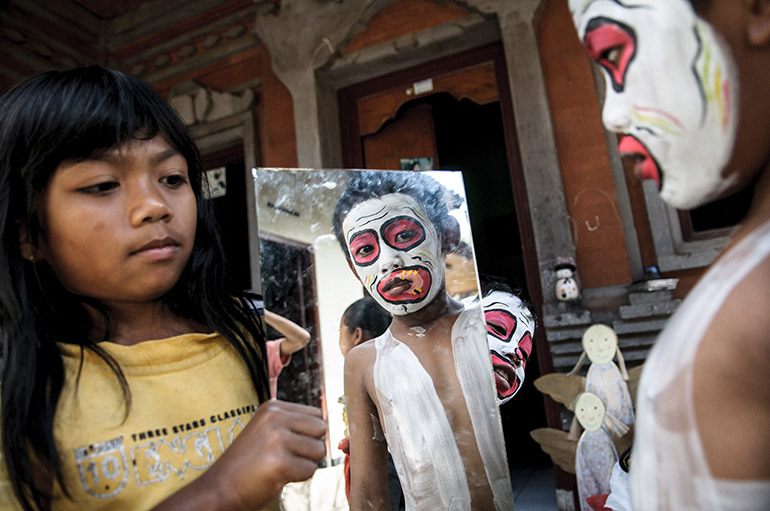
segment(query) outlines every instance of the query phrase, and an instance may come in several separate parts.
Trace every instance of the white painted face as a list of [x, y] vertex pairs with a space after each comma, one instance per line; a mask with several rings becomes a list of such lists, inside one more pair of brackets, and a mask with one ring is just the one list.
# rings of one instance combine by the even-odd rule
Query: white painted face
[[499, 291], [494, 291], [483, 297], [481, 301], [487, 327], [487, 337], [492, 363], [494, 370], [499, 404], [503, 404], [510, 400], [520, 389], [525, 377], [525, 369], [533, 348], [533, 339], [535, 324], [533, 316], [520, 299], [512, 294]]
[[606, 411], [606, 407], [599, 396], [590, 392], [584, 392], [577, 398], [574, 411], [578, 421], [585, 430], [592, 432], [597, 431], [603, 426]]
[[416, 200], [405, 194], [396, 193], [360, 202], [347, 214], [342, 225], [350, 258], [359, 279], [374, 299], [392, 315], [406, 315], [419, 310], [433, 301], [445, 287], [445, 266], [440, 235]]
[[619, 149], [624, 158], [634, 158], [634, 173], [641, 179], [654, 179], [659, 186], [661, 199], [678, 208], [690, 209], [718, 198], [734, 185], [737, 176], [722, 172], [731, 154], [737, 123], [737, 75], [726, 47], [707, 23], [697, 17], [688, 0], [568, 0], [578, 34], [592, 59], [602, 67], [606, 80], [606, 95], [603, 108], [603, 123], [608, 130], [627, 135], [621, 140]]
[[602, 365], [610, 363], [615, 355], [617, 350], [617, 336], [613, 329], [604, 324], [595, 324], [588, 328], [584, 333], [582, 340], [582, 346], [592, 364]]

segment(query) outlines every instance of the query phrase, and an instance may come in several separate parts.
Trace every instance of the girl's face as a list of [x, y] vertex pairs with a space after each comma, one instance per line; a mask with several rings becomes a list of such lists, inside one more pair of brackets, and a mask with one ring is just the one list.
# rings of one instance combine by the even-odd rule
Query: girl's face
[[350, 350], [357, 345], [357, 342], [355, 333], [351, 333], [344, 321], [344, 316], [340, 321], [340, 326], [339, 347], [344, 358]]
[[445, 268], [440, 235], [414, 198], [408, 195], [396, 193], [360, 202], [348, 213], [343, 222], [343, 230], [352, 265], [358, 277], [373, 298], [392, 315], [406, 315], [421, 309], [432, 302], [444, 288], [445, 278]]
[[160, 135], [150, 140], [132, 140], [119, 148], [80, 162], [62, 163], [56, 170], [43, 194], [39, 214], [42, 230], [35, 256], [48, 262], [62, 283], [70, 292], [96, 299], [109, 306], [155, 300], [171, 289], [178, 280], [189, 258], [195, 237], [197, 218], [196, 198], [189, 182], [187, 163], [183, 156]]
[[512, 294], [498, 291], [494, 291], [482, 298], [481, 302], [487, 327], [487, 337], [496, 383], [499, 404], [503, 404], [509, 401], [520, 389], [525, 377], [525, 368], [532, 350], [532, 341], [535, 324], [534, 319], [520, 299]]
[[729, 54], [710, 26], [698, 18], [687, 0], [568, 0], [575, 26], [591, 58], [603, 68], [606, 80], [606, 95], [603, 108], [603, 123], [608, 130], [626, 135], [620, 142], [619, 151], [628, 159], [634, 159], [634, 173], [641, 179], [652, 179], [659, 185], [661, 199], [678, 208], [689, 209], [718, 198], [734, 187], [738, 176], [722, 172], [731, 155], [737, 123], [737, 78]]

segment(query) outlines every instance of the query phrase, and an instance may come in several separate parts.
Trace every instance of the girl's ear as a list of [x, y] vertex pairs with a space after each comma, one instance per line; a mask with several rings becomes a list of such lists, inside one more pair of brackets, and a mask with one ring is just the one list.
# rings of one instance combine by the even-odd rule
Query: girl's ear
[[36, 262], [35, 247], [30, 238], [30, 234], [26, 223], [19, 221], [17, 223], [20, 251], [23, 258], [32, 262]]
[[353, 346], [356, 346], [362, 342], [363, 336], [363, 331], [361, 327], [358, 327], [354, 330], [353, 335]]
[[442, 250], [446, 255], [457, 250], [460, 244], [460, 226], [458, 220], [451, 216], [447, 216], [441, 223], [441, 230]]
[[770, 45], [770, 0], [745, 0], [748, 5], [748, 13], [746, 29], [746, 36], [751, 46], [759, 47]]

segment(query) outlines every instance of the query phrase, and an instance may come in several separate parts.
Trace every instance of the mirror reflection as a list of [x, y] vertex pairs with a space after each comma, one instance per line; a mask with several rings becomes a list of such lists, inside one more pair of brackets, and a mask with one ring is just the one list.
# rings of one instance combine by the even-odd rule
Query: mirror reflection
[[[512, 509], [513, 499], [497, 403], [513, 396], [523, 380], [524, 367], [531, 351], [532, 315], [504, 289], [487, 290], [484, 307], [494, 320], [485, 325], [479, 294], [462, 177], [459, 172], [437, 171], [410, 172], [255, 169], [262, 288], [266, 311], [289, 321], [311, 335], [306, 347], [296, 352], [277, 378], [277, 398], [322, 407], [328, 422], [328, 459], [311, 481], [287, 487], [282, 498], [285, 509], [346, 509], [348, 497], [354, 509], [364, 500], [385, 509], [389, 502], [441, 509]], [[267, 339], [288, 339], [286, 332], [270, 328]]]

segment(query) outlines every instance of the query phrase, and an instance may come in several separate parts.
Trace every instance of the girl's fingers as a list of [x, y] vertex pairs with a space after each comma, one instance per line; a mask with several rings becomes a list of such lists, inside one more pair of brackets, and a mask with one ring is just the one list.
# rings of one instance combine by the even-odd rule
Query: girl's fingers
[[306, 435], [315, 438], [320, 438], [326, 435], [326, 424], [322, 418], [302, 416], [297, 416], [295, 420], [289, 423], [289, 429], [293, 432], [302, 435]]
[[320, 438], [326, 434], [326, 424], [324, 420], [320, 409], [296, 403], [292, 403], [277, 401], [268, 401], [265, 412], [276, 417], [270, 417], [269, 420], [279, 421], [283, 422], [290, 431], [303, 435], [307, 435], [316, 438]]
[[326, 453], [326, 447], [325, 442], [321, 439], [303, 435], [298, 434], [294, 435], [290, 444], [291, 452], [296, 456], [307, 459], [314, 460], [314, 463], [318, 461], [324, 457]]
[[274, 400], [267, 401], [263, 406], [268, 407], [274, 407], [288, 411], [301, 413], [322, 418], [322, 413], [321, 409], [314, 407], [302, 404], [284, 401]]

